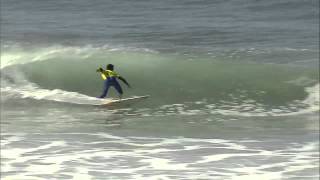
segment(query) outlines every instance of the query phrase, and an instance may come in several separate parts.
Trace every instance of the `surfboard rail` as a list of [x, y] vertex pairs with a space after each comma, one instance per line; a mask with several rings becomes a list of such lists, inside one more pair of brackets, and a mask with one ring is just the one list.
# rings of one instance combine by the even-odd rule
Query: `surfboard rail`
[[119, 104], [127, 102], [132, 102], [142, 100], [147, 98], [151, 96], [149, 95], [145, 95], [143, 96], [133, 96], [128, 98], [116, 99], [109, 100], [104, 103], [101, 104], [101, 106], [106, 106], [110, 105]]

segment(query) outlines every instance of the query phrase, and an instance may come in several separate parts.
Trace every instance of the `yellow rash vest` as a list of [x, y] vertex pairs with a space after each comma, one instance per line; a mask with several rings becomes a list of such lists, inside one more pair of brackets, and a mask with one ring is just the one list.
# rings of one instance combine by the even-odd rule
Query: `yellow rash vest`
[[104, 70], [101, 72], [101, 76], [103, 80], [106, 80], [109, 76], [110, 78], [113, 77], [119, 77], [119, 76], [116, 72], [109, 70]]

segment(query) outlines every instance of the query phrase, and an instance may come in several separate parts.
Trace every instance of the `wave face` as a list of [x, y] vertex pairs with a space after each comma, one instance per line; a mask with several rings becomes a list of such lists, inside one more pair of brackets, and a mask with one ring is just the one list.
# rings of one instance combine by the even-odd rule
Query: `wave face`
[[[103, 82], [95, 70], [99, 67], [104, 67], [108, 63], [114, 64], [117, 72], [127, 79], [132, 85], [132, 89], [125, 88], [125, 96], [150, 94], [152, 98], [148, 102], [150, 107], [164, 109], [168, 112], [185, 113], [193, 109], [201, 112], [238, 113], [245, 115], [257, 115], [297, 113], [301, 111], [318, 110], [319, 102], [318, 98], [319, 88], [318, 69], [299, 65], [299, 61], [295, 64], [288, 65], [283, 63], [279, 57], [279, 63], [271, 63], [269, 59], [275, 55], [283, 54], [295, 56], [315, 53], [311, 50], [305, 49], [270, 49], [266, 50], [250, 49], [242, 49], [226, 51], [218, 51], [213, 54], [198, 55], [161, 53], [147, 49], [117, 47], [112, 48], [108, 46], [98, 47], [89, 46], [81, 47], [52, 46], [52, 47], [34, 49], [8, 48], [1, 56], [1, 71], [3, 99], [13, 98], [14, 99], [25, 98], [37, 100], [47, 100], [79, 104], [101, 104], [100, 100], [94, 98], [101, 93]], [[116, 96], [115, 91], [111, 90], [110, 97]], [[253, 61], [261, 57], [263, 63]]]

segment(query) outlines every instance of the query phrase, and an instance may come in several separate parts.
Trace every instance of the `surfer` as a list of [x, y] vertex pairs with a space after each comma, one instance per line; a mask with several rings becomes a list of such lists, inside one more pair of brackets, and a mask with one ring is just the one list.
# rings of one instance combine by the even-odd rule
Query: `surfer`
[[124, 82], [130, 89], [130, 86], [128, 82], [122, 77], [120, 75], [113, 71], [114, 69], [114, 65], [110, 64], [109, 63], [106, 67], [106, 70], [105, 70], [102, 68], [101, 67], [95, 71], [102, 73], [101, 74], [101, 76], [104, 81], [104, 89], [102, 95], [98, 97], [101, 98], [103, 98], [107, 96], [108, 91], [111, 85], [112, 86], [116, 89], [117, 93], [118, 92], [120, 100], [122, 97], [123, 91], [118, 81], [117, 82], [117, 78]]

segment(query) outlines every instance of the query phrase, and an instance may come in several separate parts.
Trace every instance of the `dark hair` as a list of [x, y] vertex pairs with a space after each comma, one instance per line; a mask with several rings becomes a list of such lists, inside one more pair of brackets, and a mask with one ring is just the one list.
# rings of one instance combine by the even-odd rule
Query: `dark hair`
[[106, 67], [107, 70], [114, 70], [114, 65], [110, 64], [109, 63]]

